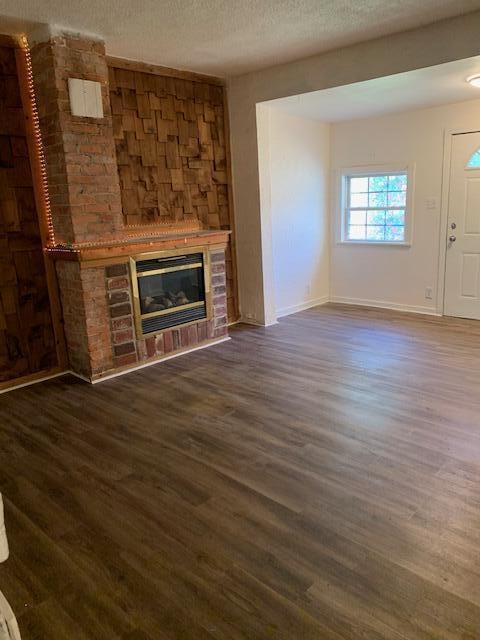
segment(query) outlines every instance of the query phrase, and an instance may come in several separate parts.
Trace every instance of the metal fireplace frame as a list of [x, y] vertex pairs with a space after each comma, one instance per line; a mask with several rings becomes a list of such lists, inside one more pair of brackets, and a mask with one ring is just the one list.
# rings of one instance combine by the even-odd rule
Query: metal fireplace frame
[[[129, 257], [131, 282], [133, 297], [134, 320], [137, 338], [141, 339], [181, 327], [187, 327], [199, 322], [211, 320], [213, 316], [213, 310], [211, 286], [211, 273], [210, 252], [205, 246], [144, 253]], [[137, 262], [159, 258], [166, 259], [198, 253], [202, 253], [203, 259], [203, 267], [205, 302], [206, 317], [148, 332], [143, 332], [142, 323], [143, 319], [164, 315], [202, 305], [204, 301], [174, 307], [174, 311], [170, 309], [156, 311], [146, 314], [142, 314], [138, 283]], [[172, 272], [194, 267], [196, 265], [185, 265], [187, 266], [169, 267], [147, 272], [149, 276], [163, 273]]]

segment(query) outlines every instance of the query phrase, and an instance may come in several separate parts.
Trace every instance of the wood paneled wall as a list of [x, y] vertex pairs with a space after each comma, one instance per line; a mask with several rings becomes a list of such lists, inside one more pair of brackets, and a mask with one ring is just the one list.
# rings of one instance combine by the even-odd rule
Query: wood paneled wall
[[[198, 220], [206, 229], [232, 229], [231, 209], [229, 202], [228, 142], [226, 132], [224, 106], [225, 100], [224, 87], [214, 83], [111, 66], [109, 75], [111, 104], [124, 219], [126, 225], [137, 225], [165, 223], [173, 226], [178, 222]], [[227, 294], [229, 319], [235, 319], [236, 313], [234, 272], [231, 248], [227, 253]]]
[[20, 93], [14, 49], [8, 46], [0, 46], [0, 384], [9, 380], [51, 369], [57, 365], [56, 345], [52, 323], [49, 298], [38, 218], [35, 201], [25, 128], [25, 120]]

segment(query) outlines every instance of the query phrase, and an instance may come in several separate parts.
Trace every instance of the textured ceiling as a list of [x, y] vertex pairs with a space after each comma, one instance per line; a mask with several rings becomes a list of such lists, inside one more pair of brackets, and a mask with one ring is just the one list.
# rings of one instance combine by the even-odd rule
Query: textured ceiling
[[480, 9], [480, 0], [1, 0], [0, 7], [0, 30], [4, 32], [25, 31], [34, 24], [42, 23], [101, 36], [106, 40], [108, 54], [222, 76], [238, 74], [297, 59], [361, 41], [409, 29], [441, 19]]
[[343, 86], [274, 100], [263, 103], [273, 108], [281, 110], [292, 115], [328, 122], [337, 122], [378, 116], [445, 104], [480, 99], [480, 89], [472, 86], [466, 82], [466, 78], [472, 75], [480, 74], [480, 56], [471, 58]]

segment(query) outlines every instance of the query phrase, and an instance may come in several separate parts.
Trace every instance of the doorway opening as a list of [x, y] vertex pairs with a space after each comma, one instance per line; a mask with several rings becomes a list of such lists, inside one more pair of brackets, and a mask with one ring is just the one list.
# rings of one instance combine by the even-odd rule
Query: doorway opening
[[[447, 133], [459, 130], [480, 131], [480, 91], [466, 82], [466, 78], [480, 71], [480, 55], [472, 58], [335, 88], [268, 101], [257, 105], [257, 121], [262, 222], [271, 228], [271, 246], [264, 242], [264, 263], [271, 265], [273, 290], [264, 293], [271, 308], [268, 316], [274, 321], [281, 316], [329, 301], [394, 309], [432, 315], [443, 315], [446, 284], [445, 260], [447, 245], [445, 208], [448, 202], [448, 175], [445, 171], [444, 148]], [[480, 225], [480, 218], [474, 219], [475, 202], [480, 166], [465, 167], [472, 156], [480, 162], [480, 142], [469, 146], [463, 168], [470, 176], [469, 224]], [[470, 246], [464, 259], [464, 290], [471, 301], [473, 289], [480, 286], [480, 260]], [[372, 186], [355, 195], [354, 204], [347, 199], [345, 187], [352, 178], [372, 179]], [[399, 175], [405, 177], [405, 194], [380, 182]], [[404, 198], [394, 214], [396, 225], [390, 225], [395, 198]]]

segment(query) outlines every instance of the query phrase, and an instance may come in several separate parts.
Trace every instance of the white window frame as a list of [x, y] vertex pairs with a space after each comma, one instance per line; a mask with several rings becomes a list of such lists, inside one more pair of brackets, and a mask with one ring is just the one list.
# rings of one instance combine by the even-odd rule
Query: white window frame
[[[414, 171], [414, 164], [386, 164], [384, 165], [369, 165], [343, 168], [338, 171], [336, 190], [337, 196], [337, 228], [336, 239], [338, 244], [393, 247], [408, 247], [412, 245], [413, 217]], [[403, 241], [375, 241], [363, 239], [359, 240], [349, 239], [347, 234], [349, 197], [348, 190], [348, 179], [352, 177], [364, 177], [403, 173], [407, 174], [407, 185], [405, 215], [405, 236]]]

